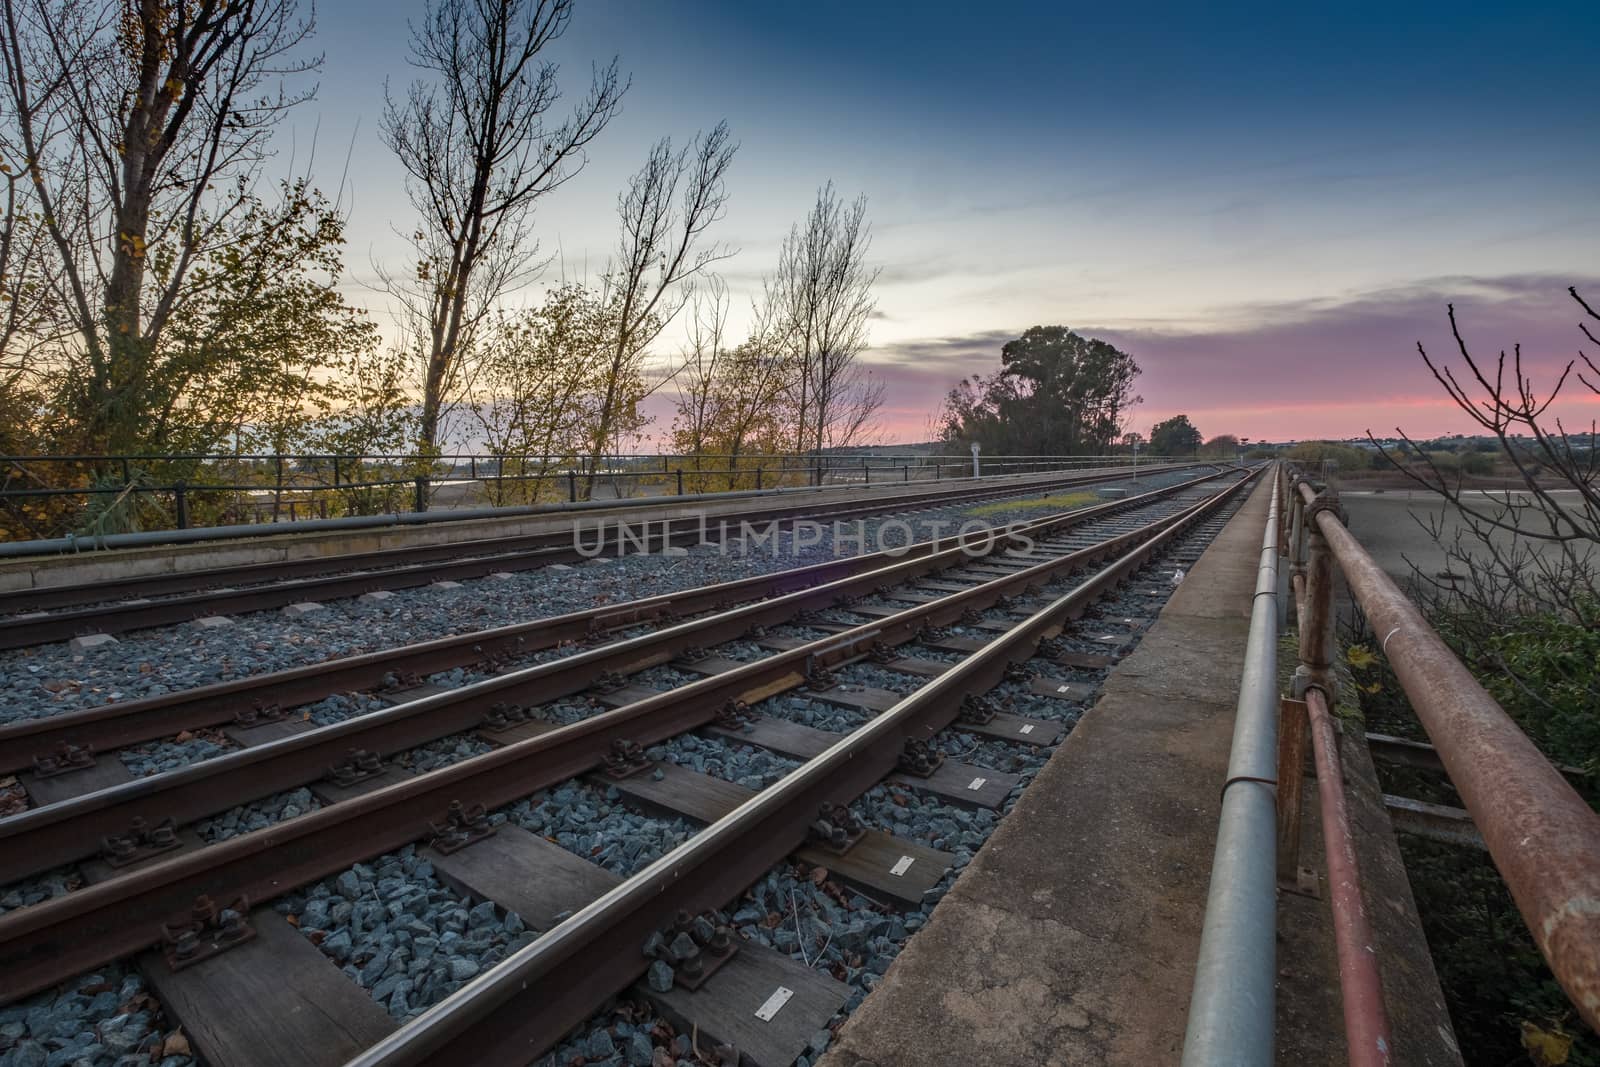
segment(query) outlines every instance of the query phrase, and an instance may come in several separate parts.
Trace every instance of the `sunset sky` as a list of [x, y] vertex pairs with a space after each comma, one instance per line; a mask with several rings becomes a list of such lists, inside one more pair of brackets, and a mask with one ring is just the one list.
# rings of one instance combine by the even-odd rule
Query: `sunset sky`
[[[725, 118], [742, 146], [731, 175], [729, 212], [713, 235], [740, 251], [720, 266], [742, 312], [775, 261], [779, 242], [825, 181], [868, 197], [880, 283], [869, 360], [890, 387], [882, 429], [887, 440], [921, 441], [944, 392], [963, 376], [997, 369], [1001, 344], [1033, 324], [1062, 324], [1126, 348], [1143, 367], [1134, 429], [1183, 411], [1204, 431], [1278, 440], [1405, 430], [1424, 435], [1468, 430], [1415, 355], [1418, 339], [1443, 355], [1451, 345], [1444, 305], [1453, 300], [1474, 347], [1486, 356], [1519, 341], [1540, 375], [1577, 354], [1579, 310], [1564, 290], [1574, 284], [1600, 302], [1600, 73], [1592, 5], [1342, 5], [1323, 13], [1280, 6], [993, 4], [579, 0], [571, 29], [555, 48], [569, 99], [585, 90], [591, 64], [617, 56], [634, 81], [622, 114], [593, 147], [586, 170], [541, 207], [537, 230], [552, 261], [544, 282], [596, 275], [615, 242], [614, 197], [659, 135], [681, 141]], [[420, 16], [421, 2], [322, 4], [315, 44], [328, 55], [317, 99], [294, 113], [281, 145], [301, 166], [315, 142], [314, 177], [349, 208], [353, 298], [381, 311], [369, 263], [404, 264], [404, 247], [391, 232], [412, 225], [397, 166], [377, 136], [384, 78], [400, 93], [409, 79], [406, 18]], [[1600, 407], [1575, 395], [1562, 413], [1587, 425]]]

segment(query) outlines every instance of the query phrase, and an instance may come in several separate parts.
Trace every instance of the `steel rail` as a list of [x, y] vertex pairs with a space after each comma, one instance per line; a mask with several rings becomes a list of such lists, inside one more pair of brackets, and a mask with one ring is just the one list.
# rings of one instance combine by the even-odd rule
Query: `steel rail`
[[[182, 824], [270, 794], [319, 780], [354, 748], [388, 757], [448, 735], [477, 728], [495, 705], [528, 701], [547, 702], [588, 689], [603, 670], [629, 674], [666, 663], [691, 647], [707, 646], [742, 637], [753, 627], [785, 624], [800, 612], [831, 607], [895, 582], [973, 562], [970, 544], [956, 543], [950, 548], [608, 644], [284, 738], [254, 746], [162, 774], [126, 782], [0, 820], [0, 868], [11, 878], [25, 877], [94, 854], [103, 837], [125, 833], [135, 817], [155, 824], [171, 818]], [[1155, 502], [1224, 475], [1211, 475], [1118, 503], [1120, 512]], [[1049, 574], [1058, 561], [1075, 558], [1066, 554], [1017, 574]], [[1069, 514], [1044, 522], [1036, 534], [1058, 525], [1077, 525]], [[966, 594], [953, 594], [925, 607], [948, 604]]]
[[[217, 586], [235, 587], [255, 583], [301, 581], [300, 590], [341, 589], [343, 585], [310, 585], [310, 579], [353, 571], [388, 570], [364, 576], [368, 583], [351, 586], [365, 592], [384, 576], [427, 575], [468, 577], [514, 567], [530, 553], [524, 567], [582, 557], [573, 549], [573, 529], [562, 530], [399, 547], [378, 550], [135, 576], [114, 583], [86, 582], [0, 592], [0, 615], [106, 603], [120, 597], [144, 597], [186, 593]], [[1128, 478], [1126, 470], [1109, 473], [1059, 475], [1019, 482], [896, 494], [869, 499], [778, 504], [706, 516], [706, 522], [779, 522], [812, 518], [844, 518], [949, 501], [975, 500]], [[654, 518], [645, 510], [640, 524], [655, 528], [672, 523], [677, 540], [701, 534], [700, 518]], [[637, 508], [618, 508], [616, 514], [574, 515], [574, 521], [591, 521], [599, 525], [641, 515]], [[415, 565], [443, 563], [463, 564], [446, 574], [436, 569], [414, 572]], [[236, 589], [228, 602], [238, 601], [260, 590]], [[187, 612], [166, 621], [192, 618], [194, 609], [190, 601], [171, 602], [190, 605]], [[59, 618], [88, 619], [91, 613], [62, 613]], [[151, 612], [166, 602], [134, 605]], [[491, 567], [471, 567], [465, 555]], [[537, 553], [558, 551], [547, 560]], [[33, 623], [49, 622], [48, 618], [34, 618]]]
[[638, 949], [654, 928], [679, 908], [694, 912], [721, 907], [802, 843], [819, 804], [850, 802], [893, 770], [905, 737], [928, 737], [955, 721], [965, 697], [984, 694], [1002, 680], [1009, 665], [1031, 659], [1040, 641], [1052, 636], [1194, 522], [1216, 508], [1252, 479], [1247, 478], [1177, 516], [1085, 581], [751, 799], [414, 1020], [347, 1063], [346, 1067], [403, 1067], [446, 1060], [490, 1065], [527, 1063], [645, 971], [647, 962]]
[[1337, 560], [1352, 595], [1359, 604], [1486, 845], [1525, 922], [1560, 985], [1590, 1028], [1600, 1030], [1600, 871], [1600, 818], [1485, 690], [1331, 509], [1316, 509], [1317, 492], [1302, 481], [1297, 494]]
[[1275, 465], [1274, 485], [1262, 539], [1226, 780], [1224, 784], [1211, 877], [1182, 1056], [1183, 1067], [1273, 1067], [1275, 1060], [1277, 777], [1277, 563], [1280, 465]]
[[[227, 587], [146, 602], [117, 603], [53, 613], [0, 616], [0, 651], [64, 640], [85, 632], [117, 633], [190, 621], [200, 615], [264, 610], [308, 600], [328, 600], [354, 597], [373, 590], [411, 588], [443, 580], [475, 579], [500, 571], [526, 570], [555, 563], [578, 562], [597, 552], [622, 552], [626, 546], [620, 529], [607, 535], [601, 526], [596, 546], [577, 547], [575, 531], [529, 535], [516, 539], [540, 542], [537, 546], [493, 555], [458, 558], [465, 543], [392, 549], [369, 555], [424, 552], [443, 561], [414, 563], [377, 570], [351, 569], [362, 556], [321, 557], [227, 569], [240, 583], [265, 577], [251, 568], [335, 570], [341, 572], [330, 576], [294, 578], [242, 588]], [[844, 502], [819, 511], [813, 504], [717, 516], [718, 522], [791, 523], [819, 517], [833, 520], [882, 513], [885, 508], [908, 503], [907, 501]], [[703, 538], [710, 521], [694, 518], [647, 520], [643, 549], [693, 543]], [[228, 577], [221, 569], [145, 577], [166, 582], [190, 581], [199, 574], [215, 576], [195, 585], [211, 585]], [[85, 590], [85, 599], [104, 599], [107, 585], [92, 583], [86, 586], [52, 587], [26, 593], [48, 594], [61, 589]], [[1053, 481], [1033, 488], [1054, 488], [1120, 479], [1121, 475], [1100, 475], [1066, 481]], [[1016, 495], [1015, 490], [967, 492], [956, 498], [964, 501]]]
[[[253, 832], [143, 867], [84, 889], [0, 916], [0, 972], [8, 977], [0, 1004], [160, 942], [163, 924], [187, 913], [199, 894], [226, 901], [242, 896], [257, 904], [367, 858], [427, 836], [430, 823], [440, 820], [453, 802], [495, 808], [601, 766], [616, 740], [650, 745], [708, 724], [728, 700], [755, 702], [803, 684], [812, 666], [832, 667], [857, 659], [881, 645], [893, 647], [913, 640], [928, 626], [957, 621], [968, 610], [993, 606], [1002, 597], [1047, 582], [1051, 576], [1114, 554], [1197, 513], [1198, 504], [1075, 552], [740, 667]], [[438, 712], [453, 694], [440, 694], [374, 715], [412, 718]], [[234, 760], [234, 766], [312, 736], [306, 734], [196, 765], [197, 772]], [[126, 785], [5, 820], [14, 824], [86, 801], [98, 807], [109, 794], [128, 795]], [[38, 848], [58, 839], [47, 833], [30, 835]], [[1238, 490], [1238, 481], [1211, 500]], [[739, 636], [744, 627], [728, 628], [728, 637]], [[315, 732], [337, 732], [349, 723]]]
[[[802, 589], [864, 569], [933, 553], [940, 544], [982, 542], [982, 534], [963, 539], [953, 536], [717, 584], [323, 662], [135, 700], [0, 725], [0, 774], [33, 767], [34, 757], [53, 753], [63, 744], [87, 746], [98, 752], [232, 721], [242, 709], [275, 705], [284, 710], [333, 695], [377, 687], [388, 673], [399, 670], [421, 675], [496, 661], [500, 657], [522, 655], [593, 637], [596, 629], [610, 630], [710, 611]], [[1023, 536], [1046, 530], [1055, 533], [1138, 506], [1162, 494], [1159, 490], [1035, 520], [1014, 531]], [[1201, 482], [1203, 477], [1168, 487], [1173, 491]]]

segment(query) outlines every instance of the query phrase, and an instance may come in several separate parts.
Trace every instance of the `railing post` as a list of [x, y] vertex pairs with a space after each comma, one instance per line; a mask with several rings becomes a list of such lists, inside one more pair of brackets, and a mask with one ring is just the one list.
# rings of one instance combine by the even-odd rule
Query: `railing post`
[[676, 469], [676, 494], [681, 497], [684, 493], [683, 469], [680, 467]]
[[276, 480], [273, 501], [273, 523], [277, 522], [279, 518], [282, 500], [282, 495], [284, 484], [284, 473], [283, 458], [281, 454], [274, 455], [276, 470]]
[[759, 464], [755, 471], [755, 488], [760, 491], [763, 487], [763, 469]]
[[189, 518], [186, 495], [186, 484], [180, 480], [174, 485], [176, 522], [178, 529], [187, 529], [189, 525]]
[[419, 475], [415, 481], [415, 493], [414, 510], [419, 513], [428, 511], [428, 493], [429, 479], [427, 475]]
[[1334, 562], [1331, 550], [1313, 516], [1320, 510], [1331, 510], [1342, 517], [1336, 492], [1329, 488], [1324, 488], [1313, 505], [1301, 509], [1302, 538], [1307, 542], [1307, 554], [1303, 569], [1305, 576], [1305, 609], [1300, 617], [1299, 662], [1293, 681], [1293, 696], [1302, 700], [1308, 688], [1321, 688], [1331, 707], [1337, 701], [1337, 681], [1332, 669], [1334, 654]]
[[567, 473], [567, 477], [569, 488], [569, 502], [577, 503], [578, 495], [577, 497], [576, 470], [569, 469]]
[[1300, 887], [1300, 851], [1305, 754], [1308, 736], [1308, 716], [1304, 701], [1282, 698], [1280, 702], [1277, 778], [1277, 879], [1281, 888], [1296, 889]]

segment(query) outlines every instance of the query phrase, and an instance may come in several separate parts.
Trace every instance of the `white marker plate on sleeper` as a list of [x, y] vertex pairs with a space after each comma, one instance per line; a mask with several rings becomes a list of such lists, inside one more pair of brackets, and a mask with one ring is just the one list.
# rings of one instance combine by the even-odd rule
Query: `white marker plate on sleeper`
[[793, 996], [793, 991], [785, 987], [779, 986], [754, 1013], [757, 1018], [765, 1022], [770, 1022]]

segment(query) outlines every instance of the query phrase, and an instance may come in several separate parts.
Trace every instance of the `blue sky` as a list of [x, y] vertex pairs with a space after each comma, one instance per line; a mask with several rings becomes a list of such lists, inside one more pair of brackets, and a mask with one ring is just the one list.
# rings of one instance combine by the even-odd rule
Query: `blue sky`
[[[684, 139], [726, 117], [741, 145], [718, 238], [740, 251], [721, 270], [740, 298], [756, 292], [783, 236], [825, 181], [868, 197], [882, 277], [870, 359], [890, 383], [889, 436], [917, 440], [944, 390], [962, 376], [994, 369], [1002, 341], [1037, 323], [1059, 323], [1116, 340], [1144, 365], [1138, 426], [1186, 409], [1205, 432], [1280, 438], [1386, 430], [1398, 420], [1424, 434], [1464, 428], [1439, 401], [1413, 345], [1445, 343], [1444, 303], [1454, 298], [1486, 351], [1520, 341], [1544, 364], [1573, 356], [1579, 339], [1569, 283], [1600, 297], [1599, 61], [1591, 51], [1600, 15], [1577, 4], [1532, 7], [1419, 4], [1399, 7], [1212, 6], [663, 2], [579, 0], [570, 30], [554, 49], [569, 97], [583, 93], [591, 63], [618, 57], [634, 79], [622, 114], [593, 147], [585, 173], [543, 203], [537, 225], [545, 251], [558, 255], [545, 280], [598, 272], [614, 240], [613, 199], [657, 136]], [[377, 137], [384, 78], [399, 92], [409, 79], [406, 18], [421, 16], [422, 4], [324, 3], [314, 44], [328, 55], [317, 96], [283, 130], [303, 154], [314, 135], [318, 184], [336, 187], [350, 153], [345, 195], [356, 280], [371, 280], [368, 262], [404, 263], [391, 228], [411, 225], [398, 168]], [[1593, 418], [1595, 404], [1576, 404], [1572, 417]]]

